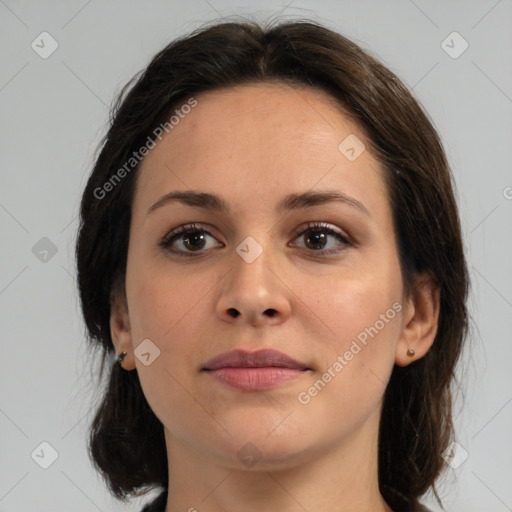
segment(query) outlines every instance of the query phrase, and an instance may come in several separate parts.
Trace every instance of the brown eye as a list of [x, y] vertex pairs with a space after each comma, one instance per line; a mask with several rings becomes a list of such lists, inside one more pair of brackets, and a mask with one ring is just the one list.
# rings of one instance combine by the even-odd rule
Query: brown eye
[[306, 245], [311, 249], [323, 249], [327, 242], [328, 235], [326, 236], [324, 232], [311, 230], [307, 232], [306, 237], [305, 235]]
[[[353, 245], [347, 238], [337, 231], [333, 229], [328, 225], [321, 223], [310, 222], [305, 229], [300, 228], [296, 233], [297, 238], [302, 238], [305, 242], [305, 248], [320, 255], [337, 253], [348, 247]], [[330, 238], [337, 240], [337, 242], [333, 242], [334, 248], [324, 249], [329, 243]]]
[[188, 249], [195, 250], [204, 248], [205, 244], [205, 239], [204, 235], [200, 232], [190, 232], [182, 235], [183, 245]]
[[[160, 246], [173, 253], [185, 256], [194, 256], [194, 253], [201, 254], [205, 253], [207, 250], [203, 250], [207, 244], [209, 238], [214, 239], [214, 237], [206, 230], [194, 224], [178, 227], [167, 234], [163, 240], [159, 244]], [[218, 246], [220, 245], [213, 245], [213, 247]]]

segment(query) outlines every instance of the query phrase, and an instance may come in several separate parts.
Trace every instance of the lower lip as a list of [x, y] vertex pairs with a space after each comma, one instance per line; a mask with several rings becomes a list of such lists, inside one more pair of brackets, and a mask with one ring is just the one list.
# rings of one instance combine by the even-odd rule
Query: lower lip
[[238, 368], [227, 367], [215, 370], [209, 370], [208, 372], [212, 377], [221, 382], [235, 388], [246, 391], [262, 391], [274, 388], [279, 385], [297, 378], [306, 373], [304, 370], [278, 367]]

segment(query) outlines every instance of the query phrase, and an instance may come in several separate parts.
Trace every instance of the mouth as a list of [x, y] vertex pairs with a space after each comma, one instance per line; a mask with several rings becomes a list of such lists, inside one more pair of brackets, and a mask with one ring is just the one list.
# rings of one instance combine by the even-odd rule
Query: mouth
[[216, 380], [230, 387], [245, 391], [264, 391], [302, 376], [310, 370], [306, 365], [278, 351], [266, 349], [253, 352], [248, 352], [241, 350], [237, 350], [221, 354], [207, 362], [200, 370], [206, 372]]

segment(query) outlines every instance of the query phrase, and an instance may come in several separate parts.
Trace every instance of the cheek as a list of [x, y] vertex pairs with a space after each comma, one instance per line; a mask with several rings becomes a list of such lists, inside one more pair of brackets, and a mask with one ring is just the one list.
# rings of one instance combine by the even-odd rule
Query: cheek
[[135, 351], [142, 340], [148, 339], [156, 345], [158, 356], [150, 366], [144, 366], [140, 361], [136, 360], [140, 381], [147, 393], [148, 400], [153, 400], [173, 403], [173, 407], [186, 407], [191, 397], [184, 392], [182, 385], [191, 393], [195, 384], [193, 376], [200, 362], [205, 360], [204, 347], [199, 342], [212, 333], [206, 329], [206, 323], [211, 323], [213, 312], [209, 292], [213, 291], [218, 280], [212, 272], [204, 273], [185, 271], [172, 273], [160, 265], [145, 264], [137, 267], [145, 270], [128, 274], [127, 289], [132, 336], [132, 344]]
[[193, 315], [194, 311], [201, 299], [214, 284], [208, 279], [201, 279], [188, 270], [170, 272], [164, 264], [148, 261], [140, 263], [133, 257], [133, 265], [127, 269], [127, 291], [132, 331], [136, 339], [153, 338], [162, 344], [172, 339], [172, 333], [181, 330], [186, 323], [189, 316]]
[[393, 277], [378, 280], [377, 276], [370, 274], [356, 277], [343, 276], [328, 280], [322, 287], [315, 287], [313, 292], [307, 286], [299, 293], [317, 321], [318, 325], [326, 327], [322, 330], [322, 338], [332, 340], [333, 348], [337, 350], [342, 349], [359, 335], [363, 333], [360, 339], [364, 339], [364, 333], [376, 326], [382, 338], [395, 339], [398, 332], [399, 323], [397, 319], [401, 296], [401, 285], [400, 280]]
[[314, 343], [314, 352], [318, 354], [319, 368], [298, 398], [299, 407], [304, 407], [304, 413], [311, 417], [328, 417], [333, 420], [327, 428], [335, 435], [341, 435], [361, 424], [379, 405], [393, 369], [396, 346], [400, 330], [401, 309], [399, 288], [392, 282], [380, 284], [373, 280], [344, 280], [332, 286], [332, 293], [322, 299], [313, 300], [317, 305], [316, 313], [329, 328], [328, 334], [318, 338]]
[[351, 275], [341, 275], [325, 284], [323, 291], [318, 287], [314, 296], [309, 295], [308, 306], [322, 322], [314, 322], [321, 327], [315, 334], [309, 326], [309, 337], [312, 342], [313, 353], [317, 354], [318, 371], [311, 380], [308, 388], [303, 390], [302, 403], [310, 401], [311, 411], [320, 414], [326, 406], [333, 409], [329, 412], [345, 422], [348, 412], [354, 420], [363, 418], [377, 406], [384, 392], [394, 365], [396, 347], [401, 327], [401, 280], [399, 267], [391, 259], [380, 265], [375, 264], [371, 270]]
[[[148, 339], [155, 344], [159, 352], [158, 356], [148, 367], [136, 358], [136, 368], [146, 400], [158, 418], [167, 426], [171, 425], [174, 430], [183, 427], [183, 432], [174, 432], [178, 435], [185, 437], [188, 428], [173, 418], [175, 411], [181, 411], [186, 418], [193, 413], [198, 426], [205, 429], [210, 428], [207, 417], [203, 417], [193, 408], [197, 406], [190, 396], [199, 396], [199, 391], [193, 386], [192, 372], [197, 364], [197, 348], [194, 344], [194, 337], [201, 328], [198, 322], [205, 317], [197, 313], [201, 306], [201, 300], [211, 286], [198, 278], [179, 275], [166, 276], [162, 271], [147, 265], [144, 271], [139, 272], [127, 270], [127, 288], [133, 349], [137, 349], [142, 340]], [[145, 268], [142, 264], [137, 268]]]

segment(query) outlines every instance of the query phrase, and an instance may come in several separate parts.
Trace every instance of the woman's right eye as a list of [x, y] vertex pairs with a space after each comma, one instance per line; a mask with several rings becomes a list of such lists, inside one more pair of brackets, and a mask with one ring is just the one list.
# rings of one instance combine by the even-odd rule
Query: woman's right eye
[[[162, 247], [171, 252], [181, 256], [194, 256], [202, 253], [207, 241], [207, 237], [214, 238], [207, 230], [195, 224], [189, 224], [177, 228], [168, 233], [159, 244]], [[184, 249], [177, 249], [173, 247], [177, 242], [181, 244]], [[221, 244], [216, 247], [223, 246], [223, 244]], [[216, 246], [214, 244], [211, 248]]]

